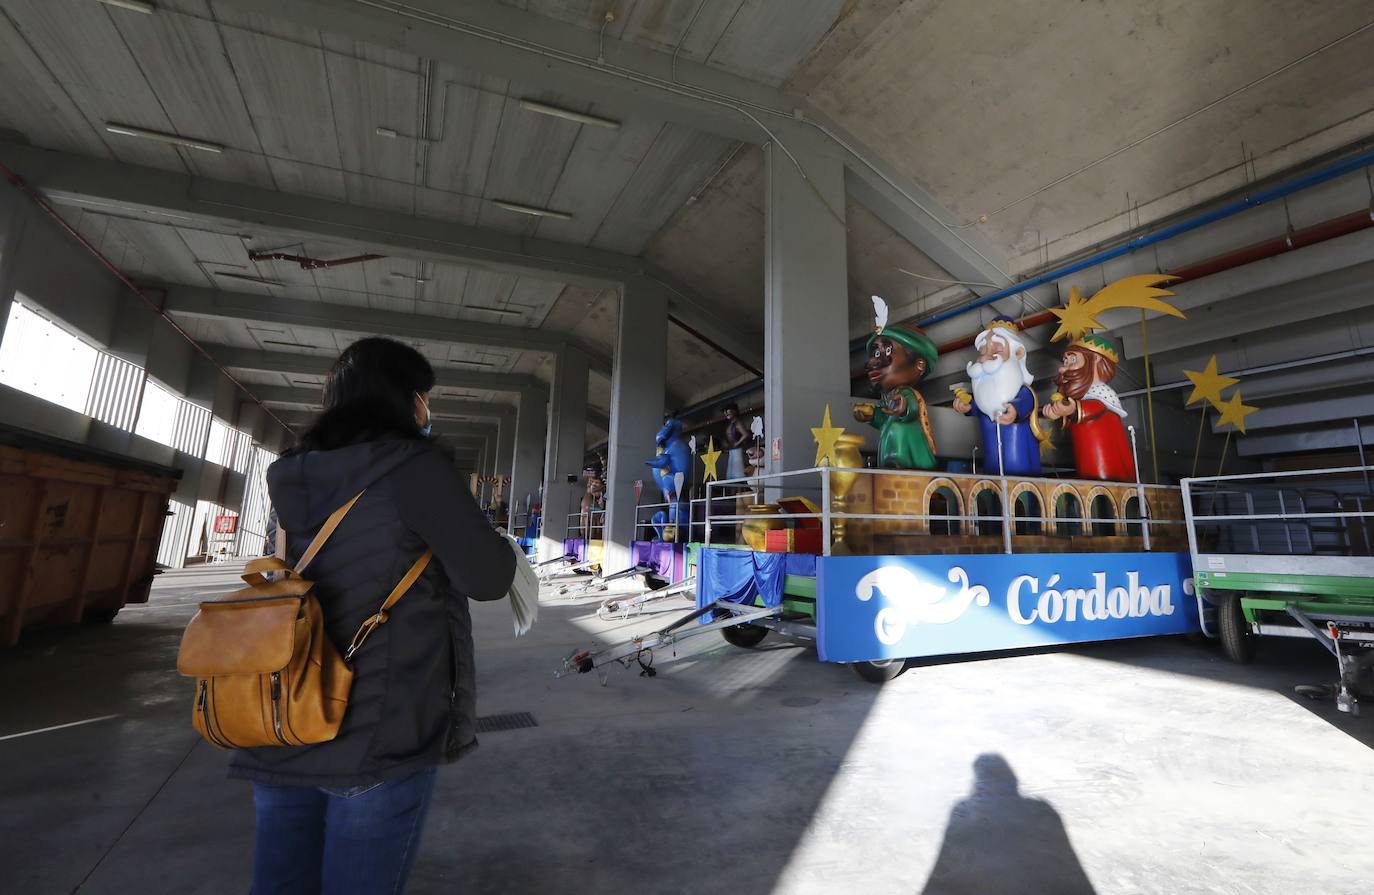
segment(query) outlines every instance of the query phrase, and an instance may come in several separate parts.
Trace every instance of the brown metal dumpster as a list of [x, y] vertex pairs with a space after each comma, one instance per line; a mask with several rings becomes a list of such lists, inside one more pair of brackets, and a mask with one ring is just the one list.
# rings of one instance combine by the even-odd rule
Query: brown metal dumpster
[[0, 426], [0, 646], [14, 645], [23, 629], [40, 624], [75, 624], [84, 621], [109, 622], [126, 603], [147, 601], [170, 492], [174, 490], [181, 471], [33, 433]]

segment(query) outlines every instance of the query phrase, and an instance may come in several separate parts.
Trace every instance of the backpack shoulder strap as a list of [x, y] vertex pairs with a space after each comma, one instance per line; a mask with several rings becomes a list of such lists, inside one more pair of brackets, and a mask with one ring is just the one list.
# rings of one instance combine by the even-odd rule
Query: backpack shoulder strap
[[414, 563], [385, 599], [377, 613], [365, 620], [356, 633], [344, 656], [344, 661], [349, 662], [375, 628], [386, 622], [389, 617], [389, 610], [404, 596], [425, 570], [432, 557], [432, 551], [427, 549]]
[[[364, 489], [330, 515], [308, 547], [295, 567], [296, 574], [300, 575], [312, 561], [347, 514], [362, 496], [366, 489]], [[284, 540], [280, 543], [283, 550], [285, 545]]]

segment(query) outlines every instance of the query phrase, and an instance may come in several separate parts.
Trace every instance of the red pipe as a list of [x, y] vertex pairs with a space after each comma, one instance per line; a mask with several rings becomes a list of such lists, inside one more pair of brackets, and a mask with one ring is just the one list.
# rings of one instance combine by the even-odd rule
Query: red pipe
[[[1181, 282], [1193, 281], [1288, 252], [1374, 227], [1374, 210], [1352, 213], [1271, 239], [1166, 272]], [[1024, 331], [1051, 323], [1057, 318], [1051, 311], [1042, 311], [1017, 319], [1018, 326]], [[938, 353], [943, 354], [972, 346], [977, 336], [975, 333], [938, 346]], [[855, 380], [864, 378], [865, 374], [861, 372], [850, 377]]]
[[62, 218], [38, 191], [29, 186], [19, 175], [0, 161], [0, 171], [12, 185], [41, 208], [45, 213], [92, 255], [125, 286], [145, 303], [175, 331], [189, 342], [194, 349], [210, 361], [219, 372], [288, 432], [292, 431], [291, 427], [273, 412], [209, 353], [165, 311], [161, 305], [150, 297], [147, 291], [129, 278], [97, 248]]

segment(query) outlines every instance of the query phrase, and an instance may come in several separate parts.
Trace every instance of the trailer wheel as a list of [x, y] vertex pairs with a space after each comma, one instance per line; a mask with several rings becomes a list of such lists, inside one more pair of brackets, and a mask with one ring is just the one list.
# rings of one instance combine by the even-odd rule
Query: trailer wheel
[[112, 623], [122, 607], [113, 608], [95, 609], [86, 611], [82, 618], [82, 624], [108, 624]]
[[905, 669], [905, 659], [892, 659], [878, 662], [858, 662], [851, 664], [854, 671], [865, 681], [875, 684], [883, 684], [902, 674]]
[[767, 628], [746, 623], [720, 629], [725, 640], [732, 645], [743, 648], [751, 648], [758, 645], [766, 636], [768, 632]]
[[1220, 639], [1226, 656], [1232, 661], [1238, 664], [1248, 664], [1254, 659], [1255, 649], [1254, 635], [1249, 631], [1242, 609], [1240, 597], [1236, 595], [1230, 595], [1219, 605], [1217, 616]]

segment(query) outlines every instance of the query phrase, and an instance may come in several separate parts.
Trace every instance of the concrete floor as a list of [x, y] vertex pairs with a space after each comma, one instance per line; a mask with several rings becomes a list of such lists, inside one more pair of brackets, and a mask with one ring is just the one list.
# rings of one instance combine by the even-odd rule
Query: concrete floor
[[[755, 652], [728, 647], [713, 633], [688, 644], [651, 679], [614, 667], [603, 687], [593, 674], [555, 681], [551, 672], [572, 648], [655, 626], [601, 623], [593, 600], [548, 599], [531, 636], [514, 641], [505, 604], [475, 607], [482, 714], [530, 711], [539, 727], [484, 735], [480, 751], [443, 773], [410, 892], [415, 893], [925, 893], [1355, 893], [1374, 879], [1374, 716], [1354, 720], [1289, 696], [1292, 683], [1329, 680], [1333, 665], [1314, 644], [1265, 642], [1260, 666], [1237, 669], [1210, 648], [1173, 638], [918, 667], [880, 690], [773, 635]], [[252, 828], [249, 788], [224, 777], [225, 756], [198, 740], [189, 725], [189, 687], [173, 671], [176, 646], [199, 589], [226, 586], [223, 569], [164, 574], [147, 606], [128, 608], [111, 627], [39, 632], [0, 656], [0, 737], [113, 713], [112, 720], [0, 740], [0, 891], [7, 893], [246, 893]]]

